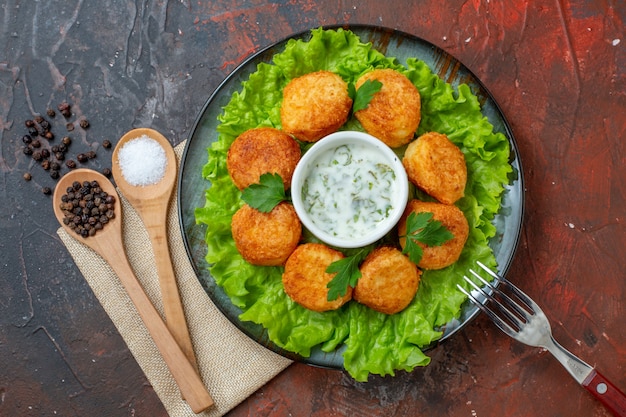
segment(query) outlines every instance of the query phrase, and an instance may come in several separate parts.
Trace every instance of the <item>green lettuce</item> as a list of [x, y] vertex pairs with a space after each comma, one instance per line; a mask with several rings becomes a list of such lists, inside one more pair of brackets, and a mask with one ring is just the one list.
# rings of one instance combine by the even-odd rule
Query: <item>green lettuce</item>
[[[343, 356], [345, 369], [358, 381], [367, 381], [369, 374], [394, 375], [397, 370], [410, 371], [431, 361], [421, 350], [442, 336], [438, 328], [458, 316], [465, 297], [455, 288], [466, 272], [478, 259], [489, 266], [495, 266], [495, 258], [487, 242], [496, 232], [492, 221], [500, 206], [502, 193], [511, 169], [509, 162], [509, 143], [505, 135], [493, 132], [493, 127], [481, 112], [480, 104], [467, 85], [460, 85], [456, 91], [432, 72], [424, 62], [410, 58], [405, 66], [373, 49], [348, 30], [324, 30], [320, 28], [312, 31], [310, 40], [289, 40], [284, 51], [275, 55], [271, 64], [260, 63], [219, 115], [218, 138], [208, 150], [208, 160], [201, 174], [212, 184], [206, 191], [206, 205], [196, 209], [196, 222], [206, 224], [207, 259], [213, 278], [243, 312], [239, 319], [257, 323], [266, 328], [270, 338], [277, 346], [305, 357], [317, 346], [328, 353], [345, 344]], [[349, 84], [372, 68], [393, 68], [405, 74], [419, 89], [422, 102], [422, 117], [418, 134], [430, 131], [444, 133], [464, 152], [468, 168], [468, 180], [465, 195], [457, 204], [471, 224], [469, 237], [459, 260], [448, 268], [423, 273], [418, 293], [412, 303], [402, 312], [392, 315], [381, 314], [353, 301], [336, 311], [320, 313], [308, 310], [295, 303], [284, 293], [281, 278], [283, 267], [255, 267], [244, 261], [235, 247], [230, 228], [232, 216], [242, 204], [240, 192], [231, 181], [225, 163], [228, 148], [235, 138], [246, 130], [261, 126], [281, 127], [280, 110], [283, 88], [292, 78], [318, 70], [329, 70], [338, 74]], [[363, 130], [357, 120], [351, 119], [342, 129]]]

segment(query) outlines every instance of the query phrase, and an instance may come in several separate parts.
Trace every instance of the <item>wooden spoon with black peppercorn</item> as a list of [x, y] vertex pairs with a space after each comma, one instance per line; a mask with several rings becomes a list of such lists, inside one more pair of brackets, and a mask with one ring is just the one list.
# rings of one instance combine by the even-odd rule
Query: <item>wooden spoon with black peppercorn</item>
[[[119, 141], [114, 150], [112, 157], [112, 171], [116, 184], [123, 194], [140, 216], [148, 232], [154, 252], [166, 322], [171, 332], [193, 365], [197, 368], [197, 364], [169, 250], [167, 236], [167, 219], [169, 203], [173, 192], [177, 175], [177, 161], [172, 146], [163, 135], [153, 129], [139, 128], [127, 132]], [[138, 138], [144, 142], [142, 146], [136, 146]], [[132, 145], [124, 151], [125, 145]], [[156, 141], [151, 143], [149, 139]], [[127, 166], [130, 162], [133, 166]]]
[[[68, 233], [100, 255], [114, 270], [128, 294], [180, 389], [183, 396], [194, 412], [198, 413], [213, 405], [213, 401], [198, 373], [196, 368], [189, 360], [146, 294], [129, 263], [124, 249], [122, 229], [122, 212], [119, 203], [119, 197], [112, 183], [103, 175], [93, 170], [87, 169], [78, 169], [68, 173], [60, 179], [56, 187], [53, 198], [53, 206], [55, 215], [60, 224]], [[65, 203], [63, 197], [76, 181], [81, 184], [86, 181], [96, 181], [101, 189], [117, 200], [109, 219], [94, 235], [80, 236], [67, 224], [66, 216], [63, 208]]]

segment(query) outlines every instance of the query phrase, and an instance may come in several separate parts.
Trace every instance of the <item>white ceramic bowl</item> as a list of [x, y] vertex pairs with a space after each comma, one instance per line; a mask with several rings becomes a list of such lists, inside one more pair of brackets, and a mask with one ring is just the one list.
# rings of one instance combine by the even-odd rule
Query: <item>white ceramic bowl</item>
[[[320, 240], [332, 246], [343, 248], [356, 248], [365, 246], [378, 240], [390, 231], [399, 221], [406, 207], [409, 187], [406, 172], [399, 157], [388, 146], [378, 139], [366, 133], [355, 131], [341, 131], [329, 135], [316, 142], [302, 157], [294, 172], [291, 183], [291, 192], [293, 204], [297, 214], [305, 227]], [[330, 185], [320, 182], [323, 177], [327, 178]], [[343, 173], [342, 178], [337, 177]]]

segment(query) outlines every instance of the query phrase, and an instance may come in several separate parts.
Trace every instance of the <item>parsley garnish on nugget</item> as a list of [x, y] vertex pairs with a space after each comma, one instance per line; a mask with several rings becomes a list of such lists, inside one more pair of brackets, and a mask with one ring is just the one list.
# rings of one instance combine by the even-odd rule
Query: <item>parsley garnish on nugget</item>
[[349, 95], [353, 100], [353, 113], [363, 109], [367, 108], [374, 95], [381, 90], [382, 86], [381, 82], [377, 80], [366, 80], [357, 91], [353, 83], [349, 85]]
[[428, 246], [438, 246], [442, 245], [454, 237], [452, 233], [439, 221], [432, 219], [434, 213], [422, 212], [418, 214], [412, 212], [407, 219], [407, 232], [405, 237], [406, 243], [402, 253], [408, 254], [409, 259], [417, 265], [420, 261], [423, 255], [423, 249], [418, 242]]
[[252, 184], [243, 190], [242, 195], [242, 200], [250, 206], [262, 212], [268, 213], [281, 202], [287, 200], [283, 182], [281, 176], [277, 174], [266, 173], [261, 175], [259, 183]]
[[346, 294], [348, 286], [354, 287], [361, 276], [359, 268], [360, 263], [364, 260], [369, 251], [364, 248], [355, 253], [355, 254], [334, 262], [329, 265], [326, 270], [327, 273], [337, 273], [327, 285], [328, 289], [327, 300], [332, 301], [341, 296], [342, 297]]

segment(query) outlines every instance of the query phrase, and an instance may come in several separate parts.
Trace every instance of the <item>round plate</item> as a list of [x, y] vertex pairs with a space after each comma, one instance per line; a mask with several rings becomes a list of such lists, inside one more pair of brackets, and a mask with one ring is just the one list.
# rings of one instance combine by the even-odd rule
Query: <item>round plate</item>
[[[221, 287], [217, 286], [209, 272], [206, 260], [205, 226], [196, 224], [194, 210], [205, 205], [205, 191], [211, 184], [201, 177], [202, 167], [207, 163], [207, 150], [217, 138], [218, 115], [230, 100], [233, 93], [241, 89], [241, 83], [257, 70], [258, 63], [270, 63], [274, 54], [282, 52], [289, 39], [310, 39], [310, 30], [290, 37], [258, 52], [250, 57], [233, 71], [214, 92], [203, 107], [187, 141], [180, 166], [178, 204], [181, 227], [187, 252], [199, 280], [211, 299], [227, 318], [252, 339], [284, 356], [313, 365], [335, 368], [343, 368], [342, 349], [327, 354], [316, 348], [308, 358], [301, 358], [276, 346], [270, 341], [264, 328], [256, 323], [239, 321], [241, 310], [233, 305]], [[467, 84], [482, 104], [482, 111], [494, 127], [494, 131], [503, 133], [509, 139], [511, 152], [510, 161], [515, 175], [513, 180], [506, 188], [502, 202], [502, 208], [494, 220], [498, 234], [489, 241], [499, 266], [499, 272], [505, 275], [513, 258], [520, 235], [524, 204], [522, 167], [518, 156], [518, 149], [508, 124], [493, 97], [476, 77], [461, 63], [449, 54], [428, 42], [414, 36], [391, 29], [370, 26], [348, 25], [342, 27], [353, 32], [364, 42], [371, 42], [375, 49], [388, 56], [396, 57], [400, 63], [405, 64], [407, 58], [413, 57], [424, 61], [432, 71], [455, 88], [462, 83]], [[444, 333], [438, 343], [447, 339], [475, 317], [480, 310], [468, 302], [463, 305], [460, 317], [450, 322], [440, 329]]]

